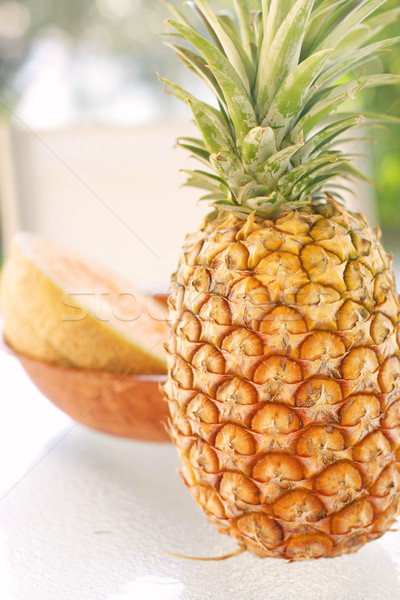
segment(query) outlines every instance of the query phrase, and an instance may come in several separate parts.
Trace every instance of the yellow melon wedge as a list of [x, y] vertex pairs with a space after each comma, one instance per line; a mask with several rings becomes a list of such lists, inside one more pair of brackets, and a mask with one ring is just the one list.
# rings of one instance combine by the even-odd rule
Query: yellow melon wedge
[[2, 274], [0, 295], [5, 339], [14, 350], [26, 356], [55, 364], [84, 369], [121, 373], [160, 374], [166, 372], [166, 358], [163, 346], [167, 331], [167, 310], [161, 303], [143, 294], [118, 277], [104, 269], [54, 244], [29, 234], [22, 233], [16, 236]]

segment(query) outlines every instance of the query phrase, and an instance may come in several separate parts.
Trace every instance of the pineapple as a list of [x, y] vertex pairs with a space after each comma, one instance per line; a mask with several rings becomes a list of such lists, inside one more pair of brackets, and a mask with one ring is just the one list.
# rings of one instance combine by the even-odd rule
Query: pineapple
[[370, 227], [364, 216], [347, 211], [341, 199], [348, 179], [365, 177], [352, 163], [353, 156], [343, 151], [342, 140], [354, 139], [353, 129], [366, 130], [385, 119], [374, 114], [352, 114], [350, 101], [362, 88], [398, 82], [394, 75], [365, 73], [364, 65], [399, 42], [400, 37], [375, 41], [380, 31], [400, 13], [399, 9], [376, 12], [385, 0], [234, 0], [234, 16], [215, 13], [205, 0], [190, 3], [200, 21], [197, 29], [191, 18], [171, 6], [175, 18], [167, 23], [168, 33], [187, 43], [171, 43], [182, 61], [211, 87], [217, 101], [210, 106], [170, 81], [164, 80], [171, 91], [190, 106], [201, 137], [178, 140], [203, 166], [188, 172], [188, 184], [203, 189], [214, 208], [196, 233], [186, 237], [177, 271], [172, 278], [170, 301], [171, 332], [166, 346], [170, 371], [164, 389], [170, 408], [170, 433], [182, 460], [182, 476], [193, 497], [219, 531], [235, 537], [240, 547], [258, 555], [296, 560], [344, 555], [381, 536], [394, 523], [400, 507], [400, 304], [396, 292], [391, 259], [381, 246], [379, 231]]

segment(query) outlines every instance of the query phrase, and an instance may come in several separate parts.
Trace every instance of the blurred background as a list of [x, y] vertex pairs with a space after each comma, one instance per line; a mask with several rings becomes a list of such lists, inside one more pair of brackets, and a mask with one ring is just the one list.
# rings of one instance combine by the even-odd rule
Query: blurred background
[[[185, 179], [178, 169], [188, 167], [188, 157], [173, 148], [175, 138], [191, 131], [189, 112], [176, 99], [165, 94], [156, 71], [196, 90], [198, 84], [162, 43], [163, 20], [169, 16], [167, 8], [157, 0], [0, 0], [0, 153], [1, 245], [4, 257], [16, 229], [29, 229], [63, 243], [105, 264], [131, 280], [151, 287], [164, 286], [176, 264], [184, 235], [197, 227], [208, 206], [196, 206], [197, 191], [179, 187]], [[379, 128], [369, 133], [376, 139], [362, 149], [370, 158], [367, 169], [378, 185], [378, 190], [359, 188], [355, 202], [372, 220], [381, 224], [387, 249], [400, 252], [400, 128]], [[391, 112], [400, 117], [400, 87], [396, 85], [363, 92], [361, 105], [374, 112]], [[372, 69], [400, 74], [400, 51], [387, 52]], [[387, 32], [388, 36], [399, 34], [397, 22]], [[214, 0], [214, 5], [228, 8], [230, 1]], [[384, 8], [398, 7], [398, 0], [390, 0]]]

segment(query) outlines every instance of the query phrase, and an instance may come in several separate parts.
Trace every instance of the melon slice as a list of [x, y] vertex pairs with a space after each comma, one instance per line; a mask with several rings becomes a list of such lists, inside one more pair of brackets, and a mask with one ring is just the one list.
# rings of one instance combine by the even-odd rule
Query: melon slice
[[22, 233], [16, 236], [2, 274], [1, 287], [1, 309], [4, 322], [4, 337], [8, 344], [16, 351], [26, 356], [55, 364], [84, 369], [121, 373], [161, 374], [166, 372], [166, 358], [163, 344], [166, 338], [168, 313], [163, 304], [143, 294], [118, 277], [104, 269], [54, 244], [29, 234]]

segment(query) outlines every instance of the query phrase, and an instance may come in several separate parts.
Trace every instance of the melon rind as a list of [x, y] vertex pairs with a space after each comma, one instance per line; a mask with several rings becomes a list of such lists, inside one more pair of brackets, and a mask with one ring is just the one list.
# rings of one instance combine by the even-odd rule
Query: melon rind
[[[89, 263], [51, 243], [43, 242], [48, 248], [48, 259], [38, 258], [33, 249], [39, 238], [27, 234], [19, 234], [15, 239], [2, 273], [0, 297], [5, 340], [15, 351], [31, 358], [63, 366], [117, 373], [161, 374], [166, 372], [163, 343], [167, 325], [167, 312], [161, 304], [139, 292], [105, 270], [90, 263], [93, 279], [87, 284], [110, 282], [124, 291], [129, 290], [143, 307], [143, 318], [147, 318], [146, 329], [142, 330], [142, 317], [133, 323], [101, 321], [85, 304], [77, 301], [80, 290], [68, 288], [52, 270], [52, 262], [55, 253], [62, 257], [64, 252], [71, 266]], [[145, 313], [156, 314], [153, 327]]]

